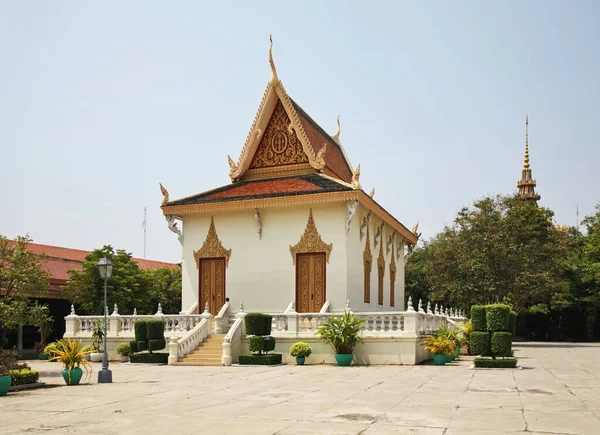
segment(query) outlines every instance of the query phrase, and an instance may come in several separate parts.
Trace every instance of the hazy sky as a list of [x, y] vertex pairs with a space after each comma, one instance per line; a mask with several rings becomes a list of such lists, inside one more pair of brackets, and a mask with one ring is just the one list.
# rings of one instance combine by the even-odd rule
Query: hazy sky
[[543, 205], [554, 209], [557, 223], [574, 225], [576, 204], [584, 217], [600, 199], [600, 2], [596, 1], [518, 1], [266, 2], [150, 2], [28, 2], [4, 1], [0, 6], [0, 148], [0, 233], [9, 237], [29, 233], [35, 242], [84, 249], [110, 244], [143, 256], [142, 209], [148, 208], [148, 259], [181, 261], [180, 245], [160, 214], [160, 181], [175, 199], [229, 183], [227, 153], [237, 161], [269, 78], [268, 36], [273, 33], [275, 64], [288, 93], [327, 131], [335, 133], [337, 114], [342, 120], [341, 140], [354, 166], [361, 164], [361, 183], [367, 192], [376, 187], [375, 199], [410, 229], [417, 220], [425, 238], [433, 235], [452, 219], [460, 208], [487, 194], [515, 192], [523, 162], [526, 111], [530, 117], [531, 164]]

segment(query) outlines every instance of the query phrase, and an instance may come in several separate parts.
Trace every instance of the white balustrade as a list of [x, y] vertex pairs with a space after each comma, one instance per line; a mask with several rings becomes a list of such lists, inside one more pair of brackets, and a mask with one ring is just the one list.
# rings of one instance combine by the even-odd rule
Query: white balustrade
[[198, 324], [179, 339], [172, 337], [170, 340], [168, 345], [169, 353], [168, 363], [172, 364], [184, 356], [196, 347], [212, 332], [211, 329], [212, 324], [211, 319], [204, 317]]
[[245, 313], [242, 312], [242, 315], [238, 314], [236, 319], [229, 330], [224, 339], [222, 346], [223, 347], [222, 362], [224, 366], [231, 366], [232, 363], [239, 355], [241, 344], [241, 339], [244, 326], [244, 321]]
[[229, 321], [229, 317], [230, 305], [227, 301], [222, 307], [219, 312], [214, 318], [215, 326], [215, 333], [221, 334], [227, 331]]

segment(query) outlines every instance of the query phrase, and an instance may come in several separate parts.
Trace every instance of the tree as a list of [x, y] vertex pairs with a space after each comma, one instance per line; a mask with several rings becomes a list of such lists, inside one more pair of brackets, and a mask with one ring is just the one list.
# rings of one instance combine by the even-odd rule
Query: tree
[[539, 207], [533, 201], [525, 201], [513, 196], [498, 196], [477, 201], [472, 208], [463, 208], [458, 214], [453, 223], [412, 255], [409, 259], [406, 272], [407, 293], [421, 293], [428, 287], [429, 299], [465, 309], [476, 303], [510, 302], [518, 313], [531, 306], [547, 311], [551, 302], [551, 296], [565, 287], [556, 259], [562, 255], [557, 228], [552, 223], [553, 211]]
[[[32, 253], [27, 249], [27, 245], [32, 239], [28, 236], [18, 236], [14, 242], [0, 235], [0, 341], [4, 341], [5, 333], [26, 325], [41, 327], [49, 316], [48, 306], [32, 303], [30, 298], [42, 295], [47, 290], [49, 273], [44, 269], [41, 262], [43, 257]], [[19, 337], [19, 349], [21, 349], [21, 337]]]
[[112, 246], [106, 244], [103, 248], [95, 250], [85, 257], [82, 270], [70, 269], [69, 273], [71, 278], [65, 287], [64, 294], [70, 301], [77, 304], [82, 313], [92, 315], [104, 314], [104, 280], [100, 278], [97, 266], [98, 261], [105, 256], [114, 263], [112, 277], [108, 280], [107, 291], [107, 304], [111, 311], [114, 304], [118, 305], [120, 313], [132, 313], [135, 308], [139, 314], [152, 314], [155, 309], [149, 296], [149, 285], [145, 275], [136, 262], [132, 261], [132, 255], [123, 250], [114, 250]]
[[182, 272], [180, 267], [174, 268], [164, 267], [153, 271], [146, 271], [147, 276], [146, 278], [150, 285], [150, 294], [153, 306], [158, 306], [159, 302], [161, 304], [163, 313], [168, 314], [178, 314], [182, 307]]

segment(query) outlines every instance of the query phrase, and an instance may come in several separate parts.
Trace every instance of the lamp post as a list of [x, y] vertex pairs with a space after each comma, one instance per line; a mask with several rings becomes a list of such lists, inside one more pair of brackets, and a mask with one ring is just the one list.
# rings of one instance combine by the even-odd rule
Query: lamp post
[[107, 344], [107, 281], [111, 278], [113, 267], [113, 263], [105, 257], [100, 259], [97, 265], [101, 277], [104, 281], [104, 351], [102, 365], [102, 370], [98, 372], [98, 383], [112, 383], [112, 372], [108, 369], [109, 365], [108, 361]]

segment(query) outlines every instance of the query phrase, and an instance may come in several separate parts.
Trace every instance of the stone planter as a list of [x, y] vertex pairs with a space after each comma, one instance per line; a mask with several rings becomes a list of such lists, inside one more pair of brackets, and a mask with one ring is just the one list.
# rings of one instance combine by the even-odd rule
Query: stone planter
[[120, 355], [121, 361], [122, 362], [128, 362], [129, 360], [129, 356]]
[[102, 362], [103, 357], [103, 353], [91, 353], [90, 356], [90, 360], [93, 362]]

